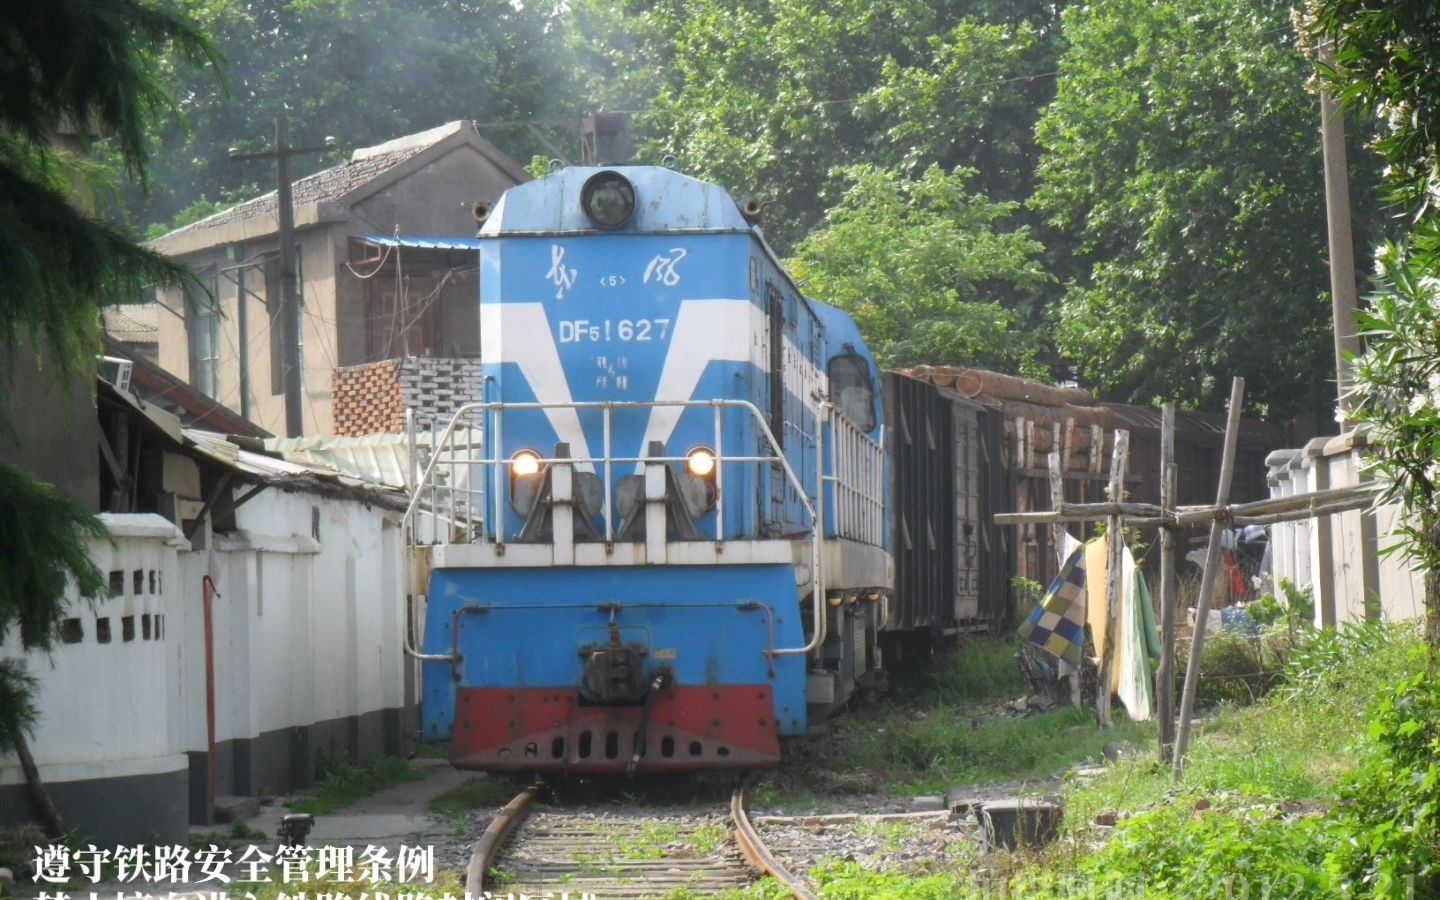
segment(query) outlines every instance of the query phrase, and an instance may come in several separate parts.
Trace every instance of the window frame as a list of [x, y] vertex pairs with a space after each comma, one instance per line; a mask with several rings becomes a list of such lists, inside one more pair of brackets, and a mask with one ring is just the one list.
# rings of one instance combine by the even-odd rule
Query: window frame
[[[865, 356], [852, 348], [831, 358], [827, 365], [826, 373], [834, 408], [841, 413], [854, 425], [866, 434], [872, 433], [879, 424], [876, 400], [876, 384], [869, 362]], [[858, 371], [863, 372], [863, 378], [868, 394], [867, 416], [865, 421], [856, 421], [849, 411], [840, 402], [840, 392], [835, 389], [837, 365], [858, 366]]]
[[[185, 318], [189, 358], [189, 383], [197, 390], [218, 401], [220, 392], [220, 347], [222, 332], [223, 307], [219, 296], [218, 269], [213, 265], [201, 269], [196, 275], [209, 290], [209, 295], [197, 288], [185, 290]], [[202, 348], [202, 334], [206, 341], [206, 346]]]

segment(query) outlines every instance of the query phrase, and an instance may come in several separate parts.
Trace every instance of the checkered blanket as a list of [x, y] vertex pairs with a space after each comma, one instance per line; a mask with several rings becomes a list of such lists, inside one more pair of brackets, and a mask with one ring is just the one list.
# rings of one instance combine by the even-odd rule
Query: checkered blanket
[[1083, 546], [1074, 551], [1065, 561], [1042, 601], [1019, 628], [1020, 637], [1039, 646], [1059, 658], [1077, 667], [1081, 665], [1085, 640], [1086, 599], [1085, 550]]

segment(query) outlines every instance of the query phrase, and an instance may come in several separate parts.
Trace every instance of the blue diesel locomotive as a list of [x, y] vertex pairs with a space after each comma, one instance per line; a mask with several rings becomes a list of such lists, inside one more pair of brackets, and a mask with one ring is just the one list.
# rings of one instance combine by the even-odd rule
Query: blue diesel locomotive
[[840, 705], [881, 668], [880, 637], [889, 628], [933, 625], [891, 610], [894, 570], [881, 373], [848, 315], [803, 297], [761, 235], [756, 207], [742, 208], [722, 189], [663, 167], [570, 167], [508, 191], [485, 217], [480, 233], [480, 317], [484, 398], [461, 409], [431, 447], [409, 522], [424, 600], [423, 731], [426, 740], [450, 739], [455, 766], [490, 771], [549, 771], [587, 774], [765, 767], [779, 763], [781, 737], [806, 733], [810, 717]]

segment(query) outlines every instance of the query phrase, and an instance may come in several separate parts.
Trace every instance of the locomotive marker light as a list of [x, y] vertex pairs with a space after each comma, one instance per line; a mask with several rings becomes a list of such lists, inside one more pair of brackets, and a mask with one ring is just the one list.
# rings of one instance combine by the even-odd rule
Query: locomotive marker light
[[512, 477], [529, 477], [538, 473], [540, 468], [539, 458], [537, 454], [528, 450], [518, 451], [512, 458], [511, 465]]
[[687, 467], [690, 473], [701, 478], [710, 478], [715, 473], [716, 461], [713, 451], [702, 446], [691, 451], [687, 458]]
[[539, 454], [531, 450], [521, 450], [513, 455], [510, 463], [511, 485], [511, 505], [521, 516], [529, 516], [541, 491], [544, 479], [540, 478], [541, 467]]
[[633, 215], [636, 204], [635, 188], [628, 179], [616, 172], [607, 170], [597, 173], [589, 178], [582, 187], [581, 196], [582, 211], [598, 228], [609, 230], [620, 228], [628, 222]]

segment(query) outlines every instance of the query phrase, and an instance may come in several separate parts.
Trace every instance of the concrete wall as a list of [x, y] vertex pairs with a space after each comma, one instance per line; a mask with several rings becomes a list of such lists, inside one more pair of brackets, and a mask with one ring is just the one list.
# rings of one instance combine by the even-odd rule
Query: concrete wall
[[[103, 570], [116, 572], [121, 592], [93, 609], [77, 609], [83, 639], [58, 646], [51, 658], [30, 654], [27, 666], [41, 678], [41, 722], [31, 746], [46, 784], [67, 822], [96, 843], [184, 842], [187, 822], [208, 822], [208, 780], [213, 764], [219, 794], [275, 794], [309, 786], [326, 751], [353, 757], [403, 752], [418, 726], [403, 660], [404, 584], [397, 514], [354, 500], [268, 488], [237, 510], [237, 530], [228, 534], [196, 533], [192, 550], [168, 521], [156, 515], [109, 516], [118, 546], [96, 545], [93, 551]], [[207, 573], [219, 592], [212, 600], [217, 754], [208, 754], [204, 587]], [[0, 827], [30, 817], [18, 763], [0, 757]], [[100, 644], [95, 623], [108, 619], [111, 640]], [[0, 654], [21, 655], [13, 633]], [[134, 630], [124, 639], [126, 617]]]
[[474, 235], [478, 227], [469, 211], [476, 200], [497, 201], [503, 192], [517, 183], [473, 146], [460, 144], [357, 203], [352, 209], [353, 234], [363, 233], [389, 235], [398, 228], [401, 235]]
[[[38, 706], [42, 714], [30, 744], [42, 778], [67, 825], [103, 845], [150, 840], [184, 844], [188, 818], [187, 767], [181, 728], [187, 714], [177, 690], [184, 672], [186, 599], [177, 554], [179, 529], [155, 514], [105, 515], [117, 544], [93, 543], [90, 551], [98, 567], [111, 574], [113, 596], [91, 608], [73, 603], [69, 614], [78, 620], [80, 640], [56, 645], [53, 655], [24, 654], [13, 631], [0, 646], [0, 656], [24, 658], [29, 672], [39, 679]], [[23, 775], [13, 757], [0, 757], [0, 826], [17, 824], [29, 818]]]
[[[1397, 543], [1398, 508], [1390, 504], [1373, 511], [1360, 510], [1271, 526], [1271, 550], [1275, 579], [1285, 578], [1313, 590], [1316, 604], [1315, 623], [1319, 627], [1379, 617], [1390, 621], [1423, 617], [1423, 581], [1399, 554], [1382, 555], [1380, 551]], [[1362, 467], [1364, 439], [1347, 436], [1314, 439], [1301, 449], [1278, 451], [1269, 457], [1271, 496], [1284, 496], [1357, 484], [1369, 477]]]
[[[17, 465], [43, 481], [56, 485], [63, 494], [93, 510], [99, 509], [99, 424], [95, 409], [93, 368], [68, 381], [61, 381], [52, 367], [45, 365], [29, 347], [21, 343], [11, 358], [0, 348], [0, 379], [5, 379], [4, 401], [0, 403], [0, 461]], [[6, 435], [5, 422], [18, 433]]]

